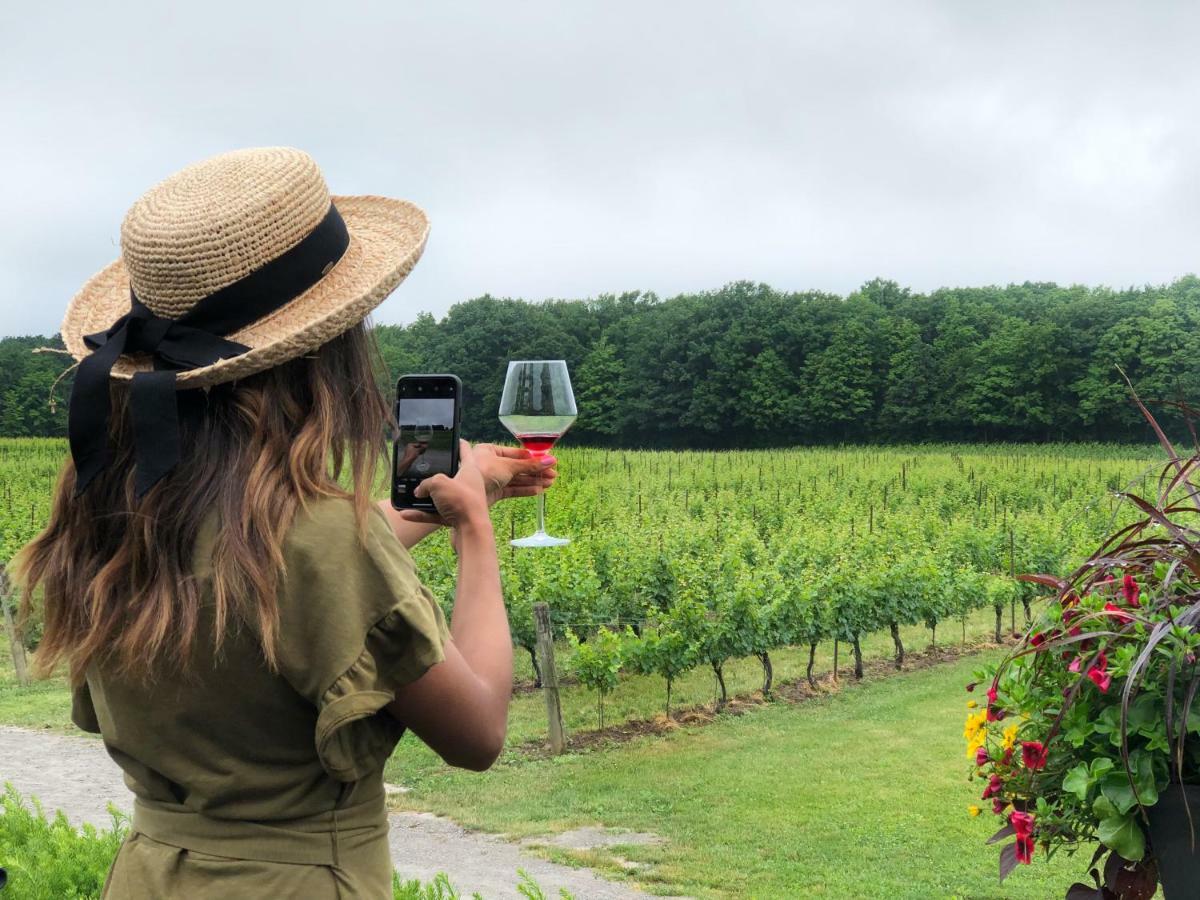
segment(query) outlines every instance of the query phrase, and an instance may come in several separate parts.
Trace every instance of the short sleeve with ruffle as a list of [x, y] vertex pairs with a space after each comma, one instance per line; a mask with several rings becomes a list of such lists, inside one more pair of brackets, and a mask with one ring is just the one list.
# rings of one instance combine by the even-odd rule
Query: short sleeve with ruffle
[[73, 723], [82, 730], [91, 733], [100, 734], [101, 730], [89, 686], [86, 680], [72, 689], [72, 699], [71, 718]]
[[372, 506], [365, 543], [360, 539], [352, 505], [349, 500], [329, 499], [311, 503], [299, 513], [285, 541], [285, 570], [280, 598], [280, 628], [278, 651], [281, 674], [316, 708], [315, 749], [324, 768], [332, 778], [349, 783], [382, 766], [403, 734], [404, 726], [383, 708], [394, 699], [396, 689], [421, 677], [431, 666], [443, 660], [448, 631], [440, 605], [418, 579], [410, 554], [399, 542], [383, 514]]

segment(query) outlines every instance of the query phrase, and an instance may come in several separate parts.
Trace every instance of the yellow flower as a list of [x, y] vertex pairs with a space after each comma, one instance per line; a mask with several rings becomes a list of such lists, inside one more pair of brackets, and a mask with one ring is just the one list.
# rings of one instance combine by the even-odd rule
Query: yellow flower
[[977, 701], [973, 700], [968, 700], [966, 705], [968, 709], [974, 709], [978, 706]]
[[1018, 725], [1014, 724], [1004, 729], [1003, 736], [1002, 746], [1004, 750], [1011, 749], [1015, 744], [1019, 729]]
[[974, 805], [970, 805], [968, 808], [968, 812], [970, 816], [975, 817], [979, 816], [981, 812], [981, 807]]
[[967, 743], [967, 749], [966, 754], [968, 758], [974, 758], [976, 749], [984, 744], [987, 738], [986, 717], [986, 710], [980, 710], [979, 712], [968, 715], [964, 728], [964, 737]]
[[966, 720], [964, 728], [964, 737], [969, 743], [975, 740], [981, 732], [986, 732], [986, 710], [981, 710], [977, 713], [969, 714]]

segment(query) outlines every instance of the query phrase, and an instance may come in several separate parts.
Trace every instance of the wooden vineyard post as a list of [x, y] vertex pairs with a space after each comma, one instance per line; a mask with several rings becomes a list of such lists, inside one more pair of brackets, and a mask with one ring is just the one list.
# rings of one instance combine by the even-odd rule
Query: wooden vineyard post
[[565, 751], [565, 737], [559, 692], [559, 686], [554, 651], [553, 635], [548, 604], [536, 602], [533, 606], [538, 660], [542, 675], [542, 685], [547, 709], [549, 741], [552, 754], [559, 755]]
[[[1010, 578], [1015, 578], [1014, 547], [1011, 528], [1009, 534], [1009, 574]], [[1015, 617], [1015, 612], [1016, 598], [1014, 596], [1010, 598], [1010, 619], [1011, 629], [1014, 635], [1016, 634]]]
[[9, 603], [10, 583], [6, 571], [0, 565], [0, 606], [3, 610], [4, 625], [9, 638], [16, 677], [19, 685], [25, 687], [29, 685], [24, 647], [18, 636]]

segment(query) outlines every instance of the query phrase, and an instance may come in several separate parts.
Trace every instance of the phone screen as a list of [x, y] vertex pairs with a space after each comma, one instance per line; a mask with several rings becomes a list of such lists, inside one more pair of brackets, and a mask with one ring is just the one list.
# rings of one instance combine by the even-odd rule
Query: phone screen
[[454, 397], [402, 397], [398, 399], [397, 415], [399, 430], [399, 440], [396, 450], [396, 477], [419, 480], [438, 474], [453, 475], [455, 401]]
[[431, 499], [417, 497], [415, 492], [422, 480], [440, 474], [452, 477], [457, 473], [461, 382], [454, 375], [406, 375], [398, 381], [396, 413], [397, 437], [393, 451], [392, 506], [396, 508], [436, 509]]

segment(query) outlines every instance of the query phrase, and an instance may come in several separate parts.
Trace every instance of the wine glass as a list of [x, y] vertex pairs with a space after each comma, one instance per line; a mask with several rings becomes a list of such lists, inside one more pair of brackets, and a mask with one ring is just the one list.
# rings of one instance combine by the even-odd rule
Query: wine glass
[[[535, 458], [544, 457], [575, 420], [577, 411], [566, 363], [561, 360], [534, 360], [530, 361], [510, 361], [508, 368], [499, 411], [500, 421]], [[548, 547], [569, 544], [569, 539], [550, 536], [545, 530], [545, 493], [538, 495], [538, 526], [535, 534], [510, 542], [517, 547]]]
[[431, 466], [429, 450], [432, 444], [434, 432], [433, 426], [429, 424], [417, 425], [414, 431], [414, 439], [413, 450], [417, 453], [417, 458], [412, 467], [423, 475], [429, 472]]

